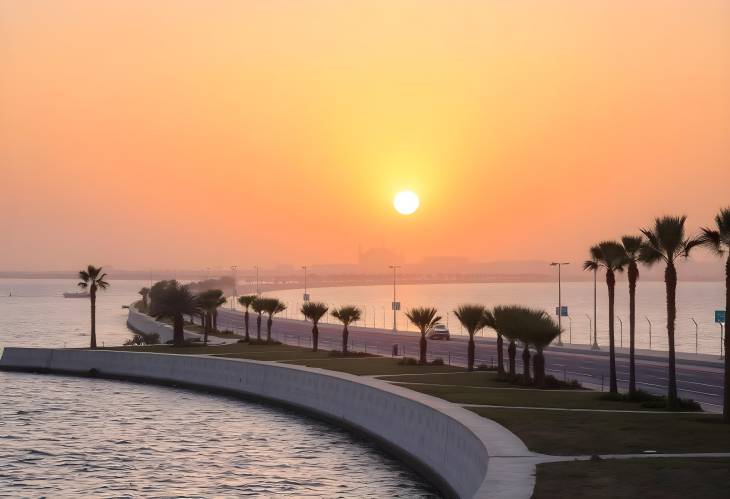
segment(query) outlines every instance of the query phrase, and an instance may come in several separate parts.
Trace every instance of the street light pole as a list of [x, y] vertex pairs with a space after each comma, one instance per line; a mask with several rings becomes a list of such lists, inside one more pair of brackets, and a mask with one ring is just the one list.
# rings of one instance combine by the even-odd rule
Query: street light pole
[[616, 316], [620, 324], [620, 346], [622, 349], [623, 337], [623, 324], [622, 320], [620, 316]]
[[237, 293], [237, 270], [238, 266], [234, 265], [231, 268], [231, 269], [233, 273], [233, 300], [231, 304], [231, 308], [233, 311], [234, 305], [235, 301], [236, 303]]
[[561, 269], [562, 265], [569, 265], [569, 262], [553, 262], [549, 265], [553, 266], [557, 266], [558, 270], [558, 310], [557, 310], [559, 330], [560, 332], [558, 337], [557, 346], [563, 346], [562, 339], [562, 334], [561, 321], [562, 313], [561, 290]]
[[652, 324], [648, 317], [645, 316], [645, 318], [649, 325], [649, 349], [651, 352], [652, 346]]
[[393, 271], [393, 300], [392, 304], [393, 314], [393, 332], [397, 334], [397, 309], [399, 308], [396, 301], [396, 270], [401, 267], [398, 265], [391, 265], [389, 266]]
[[694, 318], [692, 317], [691, 319], [695, 326], [696, 338], [696, 355], [698, 352], [698, 324]]
[[597, 342], [597, 268], [593, 268], [594, 280], [594, 308], [593, 327], [594, 337], [593, 344], [591, 348], [594, 350], [598, 350], [600, 349]]

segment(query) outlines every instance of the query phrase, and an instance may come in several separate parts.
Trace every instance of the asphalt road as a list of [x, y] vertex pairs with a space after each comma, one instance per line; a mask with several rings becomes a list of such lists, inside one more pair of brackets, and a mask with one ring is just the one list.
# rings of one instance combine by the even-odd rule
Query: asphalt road
[[[716, 356], [686, 356], [678, 355], [677, 362], [678, 389], [680, 396], [697, 400], [709, 411], [721, 411], [723, 397], [722, 378], [723, 374], [722, 363]], [[598, 352], [579, 346], [551, 347], [546, 351], [546, 370], [559, 379], [575, 379], [590, 387], [608, 390], [608, 365], [607, 346]], [[400, 355], [418, 357], [418, 334], [411, 332], [394, 332], [381, 329], [351, 327], [349, 336], [351, 348], [381, 355], [391, 355], [393, 345], [398, 345]], [[667, 387], [667, 364], [665, 354], [657, 352], [642, 352], [637, 359], [636, 366], [638, 387], [655, 394], [665, 394]], [[311, 323], [298, 320], [275, 318], [272, 329], [274, 338], [285, 343], [306, 346], [311, 345]], [[453, 365], [466, 365], [466, 337], [453, 336], [450, 341], [429, 341], [428, 348], [429, 360], [439, 357]], [[476, 364], [496, 364], [496, 339], [478, 337], [476, 341]], [[320, 324], [320, 347], [326, 349], [340, 349], [342, 325]], [[220, 329], [228, 329], [243, 333], [243, 313], [222, 308], [219, 313], [218, 323]], [[628, 382], [628, 357], [618, 352], [617, 361], [619, 388], [626, 391]], [[250, 331], [255, 336], [255, 314], [250, 315]], [[521, 370], [521, 349], [518, 349], [517, 368]], [[265, 318], [262, 322], [262, 335], [265, 335]]]

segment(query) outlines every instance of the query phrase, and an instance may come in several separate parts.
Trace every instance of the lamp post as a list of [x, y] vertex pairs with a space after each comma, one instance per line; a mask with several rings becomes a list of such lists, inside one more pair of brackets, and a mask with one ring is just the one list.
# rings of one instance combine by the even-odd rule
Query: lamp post
[[393, 314], [393, 332], [397, 334], [397, 311], [400, 307], [400, 304], [396, 300], [396, 275], [397, 269], [402, 266], [396, 265], [390, 265], [389, 268], [393, 270], [393, 300], [392, 304]]
[[651, 352], [652, 346], [652, 324], [648, 317], [645, 316], [645, 318], [649, 325], [649, 349]]
[[695, 326], [696, 346], [696, 355], [698, 352], [698, 324], [694, 318], [692, 317], [691, 319]]
[[304, 271], [304, 288], [303, 301], [308, 303], [309, 299], [309, 295], [307, 292], [307, 267], [306, 265], [301, 267]]
[[594, 328], [593, 326], [594, 337], [593, 344], [591, 348], [594, 350], [598, 350], [600, 349], [597, 342], [597, 267], [593, 269], [594, 279], [594, 315], [593, 320]]
[[559, 333], [557, 344], [559, 346], [563, 346], [562, 339], [562, 334], [561, 321], [562, 313], [561, 290], [561, 269], [562, 265], [569, 265], [569, 262], [553, 262], [549, 264], [552, 266], [557, 266], [558, 270], [558, 306], [557, 313], [558, 317]]
[[238, 266], [234, 264], [231, 268], [233, 275], [233, 300], [231, 303], [231, 308], [233, 311], [234, 305], [235, 301], [236, 303], [237, 293], [237, 270]]
[[620, 324], [620, 345], [621, 349], [623, 345], [623, 324], [622, 320], [620, 316], [616, 316]]
[[572, 318], [569, 314], [568, 316], [569, 322], [569, 342], [572, 346]]

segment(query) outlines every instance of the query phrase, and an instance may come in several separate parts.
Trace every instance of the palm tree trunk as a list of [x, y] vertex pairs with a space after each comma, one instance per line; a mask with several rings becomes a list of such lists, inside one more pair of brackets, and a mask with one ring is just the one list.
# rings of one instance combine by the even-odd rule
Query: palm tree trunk
[[93, 349], [97, 348], [95, 321], [96, 317], [96, 292], [95, 285], [92, 285], [90, 291], [90, 313], [91, 317], [90, 348]]
[[468, 364], [468, 371], [474, 371], [475, 351], [474, 333], [469, 333], [468, 348], [467, 356]]
[[614, 317], [615, 293], [615, 276], [613, 270], [607, 270], [606, 275], [606, 279], [608, 290], [609, 322], [609, 361], [610, 393], [614, 394], [618, 394], [616, 366], [615, 343], [615, 321]]
[[522, 356], [523, 364], [523, 382], [528, 385], [531, 381], [530, 370], [530, 357], [531, 357], [529, 349], [529, 344], [525, 343]]
[[536, 353], [533, 358], [534, 376], [535, 381], [535, 385], [541, 388], [545, 386], [545, 363], [544, 356], [542, 348], [536, 348]]
[[317, 353], [318, 349], [318, 327], [317, 322], [313, 322], [312, 335], [312, 343], [313, 347], [312, 351]]
[[260, 312], [257, 316], [257, 341], [261, 341], [261, 327], [262, 317]]
[[419, 363], [423, 365], [427, 364], [427, 344], [425, 328], [421, 330], [420, 346], [420, 350]]
[[245, 331], [245, 342], [250, 342], [249, 331], [249, 313], [247, 308], [244, 315]]
[[182, 314], [175, 314], [173, 321], [173, 346], [184, 346], [184, 320]]
[[517, 348], [514, 340], [510, 340], [508, 348], [509, 366], [509, 375], [513, 377], [516, 376], [516, 352]]
[[679, 406], [678, 402], [676, 372], [675, 349], [675, 332], [676, 310], [676, 294], [677, 276], [676, 269], [673, 262], [668, 262], [665, 272], [665, 280], [667, 304], [667, 330], [669, 351], [668, 372], [668, 403], [669, 409], [676, 410]]
[[501, 334], [497, 333], [497, 351], [498, 369], [498, 373], [503, 374], [504, 372], [503, 338]]
[[271, 342], [271, 333], [273, 320], [271, 314], [267, 319], [267, 337], [266, 342], [269, 343]]
[[730, 355], [727, 354], [730, 349], [730, 339], [728, 339], [727, 322], [727, 316], [730, 312], [730, 251], [728, 251], [727, 263], [725, 263], [725, 401], [723, 402], [722, 411], [723, 419], [726, 423], [730, 423]]
[[636, 391], [635, 354], [635, 331], [636, 305], [635, 300], [636, 296], [636, 285], [638, 277], [638, 269], [635, 262], [631, 262], [628, 270], [629, 288], [629, 331], [630, 337], [629, 366], [629, 397], [634, 398]]
[[218, 313], [217, 309], [213, 311], [212, 318], [213, 319], [212, 328], [213, 331], [218, 331], [217, 323]]
[[342, 351], [345, 355], [348, 351], [348, 341], [349, 333], [347, 325], [345, 324], [343, 328], [342, 339]]

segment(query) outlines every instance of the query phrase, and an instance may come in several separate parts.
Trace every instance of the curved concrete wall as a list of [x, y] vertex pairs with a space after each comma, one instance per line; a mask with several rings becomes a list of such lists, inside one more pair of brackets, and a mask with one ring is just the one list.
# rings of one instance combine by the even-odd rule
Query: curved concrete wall
[[529, 498], [533, 491], [535, 457], [515, 435], [496, 423], [448, 402], [375, 379], [293, 365], [205, 356], [88, 350], [16, 348], [5, 348], [0, 364], [0, 369], [15, 370], [36, 370], [80, 374], [89, 373], [92, 369], [100, 376], [142, 379], [155, 382], [184, 384], [261, 398], [296, 407], [373, 436], [399, 452], [411, 457], [438, 484], [459, 497], [498, 498]]

